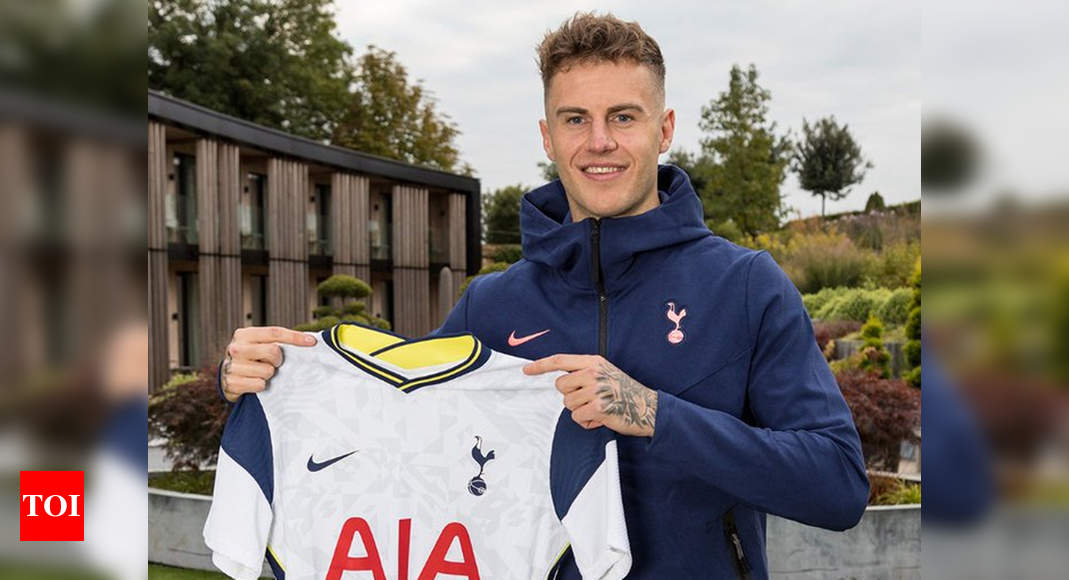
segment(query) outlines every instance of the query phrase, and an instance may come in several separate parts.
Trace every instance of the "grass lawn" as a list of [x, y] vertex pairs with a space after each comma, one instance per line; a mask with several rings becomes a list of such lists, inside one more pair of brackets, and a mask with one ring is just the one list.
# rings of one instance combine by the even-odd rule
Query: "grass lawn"
[[188, 471], [154, 473], [149, 476], [149, 486], [155, 488], [186, 493], [192, 493], [212, 496], [214, 482], [215, 470], [203, 470], [198, 472]]
[[154, 580], [221, 580], [229, 578], [222, 573], [197, 570], [192, 570], [149, 563], [148, 568], [148, 578]]

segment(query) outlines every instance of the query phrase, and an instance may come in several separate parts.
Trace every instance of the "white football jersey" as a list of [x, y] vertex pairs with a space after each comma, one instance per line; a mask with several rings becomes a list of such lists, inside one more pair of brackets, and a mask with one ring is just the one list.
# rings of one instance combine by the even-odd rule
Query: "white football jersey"
[[526, 376], [521, 370], [526, 360], [491, 351], [470, 334], [412, 340], [375, 329], [344, 323], [322, 333], [314, 347], [283, 346], [284, 361], [264, 392], [243, 395], [230, 414], [219, 454], [213, 501], [203, 534], [217, 567], [233, 578], [258, 578], [265, 555], [277, 578], [428, 580], [439, 578], [530, 579], [547, 577], [569, 544], [584, 578], [623, 578], [632, 564], [621, 499], [614, 434], [605, 428], [587, 431], [575, 424], [553, 385], [557, 374]]

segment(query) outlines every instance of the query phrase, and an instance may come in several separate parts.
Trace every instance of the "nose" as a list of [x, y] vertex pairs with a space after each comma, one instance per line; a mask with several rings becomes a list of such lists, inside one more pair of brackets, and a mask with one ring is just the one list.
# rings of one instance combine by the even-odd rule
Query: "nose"
[[591, 125], [588, 141], [588, 150], [592, 152], [599, 153], [609, 152], [616, 149], [617, 144], [611, 133], [608, 123], [602, 120], [595, 120]]

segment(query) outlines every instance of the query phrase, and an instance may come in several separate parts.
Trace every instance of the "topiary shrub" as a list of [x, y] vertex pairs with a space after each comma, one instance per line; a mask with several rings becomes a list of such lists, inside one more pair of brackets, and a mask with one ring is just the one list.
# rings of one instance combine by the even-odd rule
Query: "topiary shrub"
[[882, 378], [889, 378], [891, 374], [890, 363], [891, 356], [883, 344], [883, 324], [877, 317], [871, 316], [861, 329], [863, 344], [860, 351], [861, 357], [859, 368], [877, 375]]
[[150, 398], [148, 409], [148, 424], [150, 436], [167, 439], [164, 449], [166, 455], [173, 463], [173, 470], [199, 470], [200, 464], [215, 463], [228, 413], [227, 404], [219, 397], [216, 380], [216, 368], [211, 368], [188, 374], [179, 374], [174, 376]]
[[296, 325], [293, 329], [303, 331], [318, 331], [330, 328], [342, 321], [353, 322], [390, 330], [389, 322], [366, 313], [366, 306], [363, 300], [372, 294], [372, 289], [363, 281], [352, 276], [337, 274], [326, 279], [317, 286], [317, 293], [321, 298], [334, 299], [341, 302], [340, 308], [332, 305], [319, 306], [313, 310], [314, 319], [307, 323]]

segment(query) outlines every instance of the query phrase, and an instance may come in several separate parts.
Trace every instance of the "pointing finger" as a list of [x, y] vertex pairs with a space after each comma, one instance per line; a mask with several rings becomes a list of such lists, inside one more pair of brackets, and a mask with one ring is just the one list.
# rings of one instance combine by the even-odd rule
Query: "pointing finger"
[[526, 365], [523, 370], [525, 374], [532, 375], [536, 375], [552, 371], [566, 371], [570, 372], [590, 366], [596, 357], [592, 355], [558, 354], [536, 360]]

